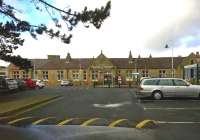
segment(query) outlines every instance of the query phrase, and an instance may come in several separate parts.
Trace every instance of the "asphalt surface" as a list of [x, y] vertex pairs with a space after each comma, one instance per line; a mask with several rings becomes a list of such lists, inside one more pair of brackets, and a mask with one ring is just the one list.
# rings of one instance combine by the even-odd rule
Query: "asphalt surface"
[[[100, 124], [108, 125], [113, 122], [120, 119], [127, 119], [128, 121], [121, 124], [122, 126], [133, 127], [138, 123], [146, 119], [151, 119], [157, 121], [158, 125], [152, 132], [154, 137], [158, 139], [196, 139], [200, 136], [199, 132], [200, 128], [200, 100], [193, 98], [168, 98], [161, 100], [157, 101], [150, 98], [137, 99], [135, 94], [134, 89], [124, 88], [96, 88], [74, 87], [58, 87], [54, 88], [47, 88], [40, 90], [30, 91], [26, 91], [27, 93], [38, 94], [50, 94], [61, 95], [62, 98], [45, 104], [40, 106], [19, 112], [9, 115], [17, 115], [16, 118], [30, 117], [34, 117], [34, 119], [30, 119], [28, 123], [34, 122], [39, 118], [54, 117], [54, 119], [49, 119], [40, 124], [57, 124], [63, 120], [67, 118], [79, 118], [73, 124], [81, 124], [89, 119], [96, 118], [100, 118], [104, 121], [97, 121], [93, 124]], [[25, 96], [24, 92], [21, 96]]]
[[40, 117], [44, 117], [51, 116], [63, 118], [67, 117], [91, 118], [97, 118], [116, 119], [125, 118], [134, 121], [141, 121], [145, 119], [151, 119], [159, 121], [165, 121], [169, 122], [173, 121], [180, 122], [200, 122], [200, 100], [193, 98], [165, 98], [167, 99], [157, 101], [150, 98], [137, 99], [135, 95], [134, 89], [124, 88], [95, 88], [73, 87], [59, 87], [55, 88], [48, 88], [40, 90], [30, 91], [26, 94], [50, 94], [61, 95], [62, 97], [61, 99], [38, 108], [30, 111], [25, 112], [19, 115], [19, 117], [29, 116]]
[[29, 116], [40, 117], [54, 116], [58, 118], [67, 118], [71, 117], [86, 118], [96, 118], [117, 119], [124, 118], [135, 121], [135, 120], [140, 121], [145, 118], [144, 112], [142, 108], [135, 104], [137, 101], [133, 94], [133, 90], [128, 88], [124, 89], [114, 88], [95, 88], [73, 87], [57, 87], [59, 88], [43, 89], [34, 92], [39, 92], [45, 94], [54, 94], [64, 96], [61, 99], [37, 109], [20, 114], [19, 117]]

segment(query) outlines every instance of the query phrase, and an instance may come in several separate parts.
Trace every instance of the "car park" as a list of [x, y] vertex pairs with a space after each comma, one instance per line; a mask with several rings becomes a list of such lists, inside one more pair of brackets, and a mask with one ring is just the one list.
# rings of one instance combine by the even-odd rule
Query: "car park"
[[61, 81], [60, 85], [63, 86], [73, 86], [73, 85], [72, 81], [68, 80], [61, 80]]
[[148, 97], [150, 96], [157, 100], [161, 99], [165, 97], [200, 97], [200, 86], [198, 85], [193, 85], [189, 83], [182, 79], [178, 78], [152, 78], [148, 79], [145, 79], [141, 81], [139, 88], [138, 86], [137, 94], [136, 92], [137, 97]]

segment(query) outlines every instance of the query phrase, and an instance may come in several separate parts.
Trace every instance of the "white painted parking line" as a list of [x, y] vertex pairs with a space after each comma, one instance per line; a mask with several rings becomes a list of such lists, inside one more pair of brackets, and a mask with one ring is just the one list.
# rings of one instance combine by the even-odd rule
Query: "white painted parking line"
[[141, 99], [141, 102], [174, 102], [172, 101], [177, 102], [184, 102], [189, 101], [190, 102], [191, 101], [196, 102], [200, 102], [200, 100], [192, 100], [188, 99], [182, 100], [183, 99], [179, 100], [180, 99], [174, 100], [145, 100]]
[[178, 122], [174, 121], [175, 122], [169, 121], [156, 121], [156, 123], [161, 124], [200, 124], [200, 122], [183, 122], [185, 121], [180, 122], [176, 121]]
[[172, 108], [166, 107], [168, 108], [162, 107], [144, 107], [144, 110], [200, 110], [200, 107], [184, 107], [176, 108]]

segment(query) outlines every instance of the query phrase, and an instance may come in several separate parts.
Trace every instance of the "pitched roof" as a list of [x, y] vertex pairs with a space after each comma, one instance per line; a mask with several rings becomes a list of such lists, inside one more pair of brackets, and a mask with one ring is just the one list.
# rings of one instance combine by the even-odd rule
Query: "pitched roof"
[[67, 59], [53, 60], [47, 62], [47, 63], [40, 67], [40, 69], [52, 70], [57, 69], [81, 69], [79, 68], [83, 69], [87, 69], [89, 66], [90, 61], [88, 60], [91, 60], [86, 58], [82, 58], [80, 59], [72, 59], [69, 61], [65, 60]]
[[[172, 64], [172, 58], [170, 57], [159, 57], [155, 58], [135, 58], [133, 59], [133, 63], [129, 63], [129, 59], [127, 58], [110, 58], [110, 60], [111, 60], [113, 64], [117, 66], [117, 68], [126, 69], [134, 68], [143, 69], [145, 68], [150, 69], [170, 69]], [[175, 57], [174, 60], [174, 68], [177, 68], [180, 63], [181, 63], [184, 58], [185, 57]]]
[[35, 66], [36, 69], [40, 69], [42, 66], [48, 62], [50, 61], [47, 59], [30, 59], [32, 66], [36, 65]]
[[[159, 57], [157, 58], [133, 58], [133, 63], [129, 63], [129, 59], [127, 58], [108, 58], [113, 65], [120, 69], [134, 69], [135, 67], [139, 69], [145, 69], [143, 68], [152, 69], [170, 69], [171, 67], [172, 61], [171, 57]], [[75, 58], [77, 59], [71, 59], [71, 61], [66, 61], [66, 59], [55, 60], [41, 59], [35, 59], [36, 69], [46, 70], [69, 69], [85, 69], [89, 68], [89, 67], [95, 59], [93, 58], [79, 58], [81, 59]], [[184, 57], [175, 57], [174, 60], [174, 68], [177, 68], [179, 64], [183, 62]]]

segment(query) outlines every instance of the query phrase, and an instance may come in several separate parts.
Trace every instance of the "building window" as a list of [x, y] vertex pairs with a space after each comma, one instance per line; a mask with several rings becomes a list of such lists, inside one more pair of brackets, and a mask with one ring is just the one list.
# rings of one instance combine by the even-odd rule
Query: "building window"
[[28, 77], [28, 72], [26, 71], [22, 71], [22, 78], [24, 79], [28, 79], [29, 75]]
[[79, 80], [79, 71], [78, 70], [74, 70], [73, 72], [72, 70], [72, 76], [73, 80]]
[[42, 74], [43, 80], [48, 80], [48, 71], [43, 71]]
[[144, 77], [148, 77], [149, 75], [149, 74], [148, 70], [143, 70], [142, 73], [143, 78]]
[[83, 74], [83, 80], [87, 80], [87, 73], [84, 69]]
[[96, 71], [92, 71], [92, 80], [97, 80], [98, 76], [98, 72]]
[[125, 77], [129, 78], [132, 78], [132, 71], [131, 70], [127, 70], [126, 74], [128, 75]]
[[162, 78], [166, 77], [166, 71], [164, 70], [159, 70], [159, 77]]
[[63, 80], [64, 78], [64, 72], [62, 71], [57, 71], [57, 80]]
[[15, 79], [19, 79], [19, 71], [14, 71], [13, 74], [13, 78]]

